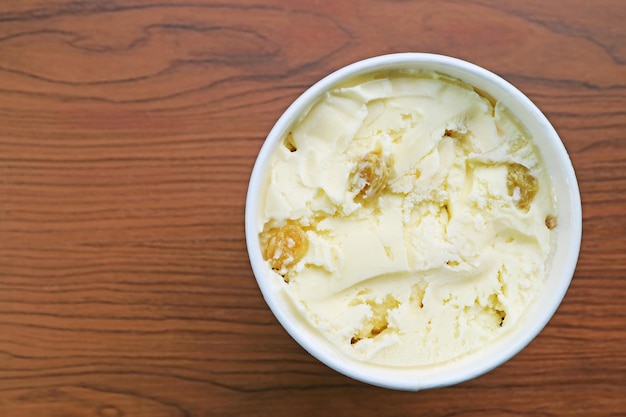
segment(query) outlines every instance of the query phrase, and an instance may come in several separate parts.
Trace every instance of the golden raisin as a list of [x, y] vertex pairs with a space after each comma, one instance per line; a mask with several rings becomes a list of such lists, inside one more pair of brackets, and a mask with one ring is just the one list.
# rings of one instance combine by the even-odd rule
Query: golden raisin
[[357, 165], [355, 176], [354, 183], [358, 192], [357, 196], [366, 199], [372, 198], [386, 187], [388, 176], [388, 170], [383, 157], [380, 151], [375, 151], [367, 154], [361, 159]]
[[557, 225], [557, 219], [555, 216], [549, 215], [547, 217], [546, 215], [545, 221], [546, 227], [551, 230], [555, 228]]
[[287, 149], [291, 152], [293, 152], [297, 151], [297, 147], [294, 140], [292, 132], [289, 132], [284, 140], [284, 144]]
[[538, 180], [531, 174], [529, 169], [523, 165], [514, 163], [508, 165], [507, 178], [507, 186], [508, 194], [514, 197], [516, 205], [519, 208], [527, 211], [538, 190]]
[[288, 270], [302, 259], [308, 250], [309, 242], [304, 230], [298, 224], [292, 223], [288, 223], [282, 227], [270, 229], [262, 234], [262, 240], [264, 243], [264, 258], [269, 261], [270, 266], [284, 275]]
[[350, 343], [354, 344], [365, 338], [372, 338], [378, 335], [388, 328], [389, 324], [388, 319], [389, 311], [398, 307], [401, 303], [395, 298], [388, 294], [381, 302], [377, 302], [374, 300], [368, 300], [364, 302], [370, 306], [373, 315], [363, 323], [363, 327], [351, 338]]

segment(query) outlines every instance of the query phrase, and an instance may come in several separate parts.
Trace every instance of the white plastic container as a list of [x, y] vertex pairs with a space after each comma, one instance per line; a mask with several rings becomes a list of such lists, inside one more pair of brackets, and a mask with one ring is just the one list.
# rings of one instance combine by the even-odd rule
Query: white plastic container
[[[330, 74], [303, 93], [283, 114], [270, 132], [258, 156], [250, 180], [246, 204], [245, 224], [247, 245], [252, 269], [266, 302], [284, 328], [303, 348], [326, 365], [350, 377], [370, 384], [398, 390], [418, 390], [446, 386], [462, 382], [483, 374], [512, 358], [537, 336], [553, 315], [563, 299], [572, 278], [578, 258], [581, 240], [582, 222], [581, 203], [578, 185], [570, 159], [557, 133], [541, 111], [519, 90], [498, 76], [482, 68], [467, 62], [446, 56], [418, 53], [403, 53], [376, 57], [357, 62]], [[521, 122], [533, 137], [550, 175], [556, 200], [558, 225], [554, 232], [556, 236], [555, 250], [543, 288], [516, 325], [487, 346], [475, 352], [442, 364], [424, 367], [389, 367], [363, 362], [347, 357], [320, 335], [317, 330], [294, 313], [289, 302], [268, 275], [258, 238], [257, 212], [259, 208], [261, 185], [272, 153], [291, 126], [322, 94], [348, 79], [367, 73], [407, 68], [439, 72], [460, 79], [504, 104]]]

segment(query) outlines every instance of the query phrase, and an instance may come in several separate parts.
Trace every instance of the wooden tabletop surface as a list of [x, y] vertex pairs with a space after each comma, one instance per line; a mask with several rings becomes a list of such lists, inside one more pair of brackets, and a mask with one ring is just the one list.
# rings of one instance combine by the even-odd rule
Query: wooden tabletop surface
[[[10, 0], [0, 2], [0, 417], [39, 417], [364, 416], [626, 416], [626, 62], [626, 3], [622, 0], [403, 1], [169, 0]], [[250, 269], [244, 239], [244, 203], [250, 172], [264, 138], [282, 112], [305, 88], [337, 68], [366, 57], [403, 51], [434, 52], [469, 60], [501, 75], [525, 92], [553, 122], [571, 156], [581, 188], [584, 222], [580, 260], [570, 288], [558, 312], [537, 339], [512, 360], [480, 378], [452, 387], [415, 393], [390, 391], [356, 382], [320, 364], [287, 335], [266, 306]]]

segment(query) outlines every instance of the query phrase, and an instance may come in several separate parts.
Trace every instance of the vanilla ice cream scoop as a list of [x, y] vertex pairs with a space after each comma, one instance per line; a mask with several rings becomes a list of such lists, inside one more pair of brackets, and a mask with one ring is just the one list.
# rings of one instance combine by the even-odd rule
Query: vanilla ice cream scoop
[[398, 367], [440, 364], [482, 347], [516, 323], [543, 284], [553, 244], [552, 231], [557, 225], [552, 186], [532, 137], [505, 107], [458, 80], [435, 72], [387, 71], [351, 79], [328, 91], [293, 124], [280, 145], [273, 150], [265, 177], [257, 215], [258, 234], [268, 273], [280, 286], [301, 317], [346, 355], [358, 360]]

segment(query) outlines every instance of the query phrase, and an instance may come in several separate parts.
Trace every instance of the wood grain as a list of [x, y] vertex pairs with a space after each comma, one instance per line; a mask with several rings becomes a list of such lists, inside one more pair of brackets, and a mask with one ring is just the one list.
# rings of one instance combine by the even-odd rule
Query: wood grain
[[[582, 1], [391, 1], [293, 2], [285, 0], [235, 1], [8, 0], [0, 3], [0, 417], [147, 417], [360, 415], [465, 417], [480, 416], [626, 416], [626, 145], [626, 3], [620, 0]], [[261, 143], [280, 113], [308, 86], [335, 69], [364, 57], [399, 51], [436, 52], [470, 60], [507, 78], [539, 105], [558, 130], [576, 169], [583, 199], [584, 235], [578, 270], [562, 306], [542, 334], [514, 359], [483, 377], [453, 387], [417, 393], [394, 392], [361, 384], [333, 372], [304, 352], [277, 323], [261, 297], [247, 260], [243, 223], [245, 193], [250, 172]]]

